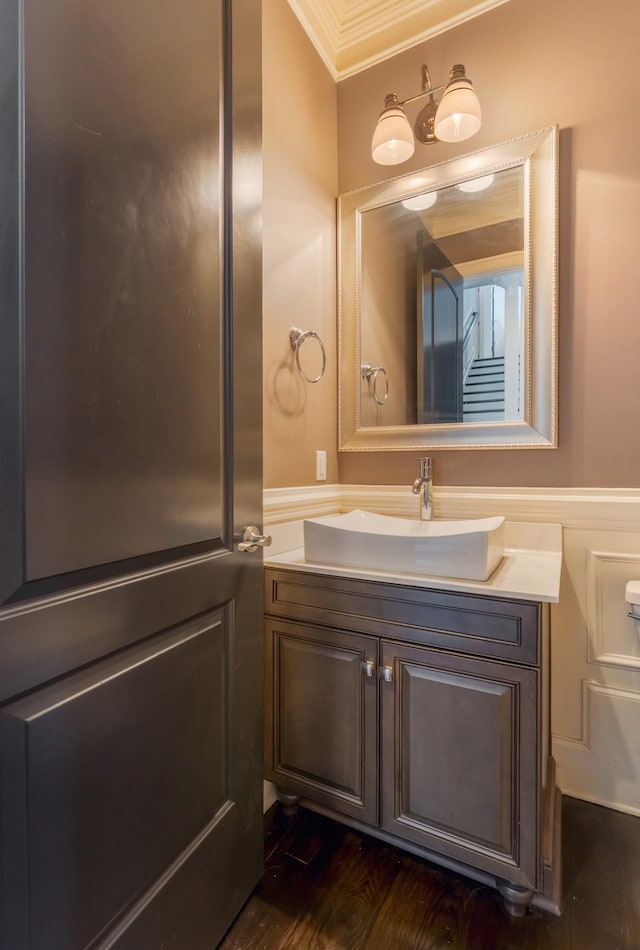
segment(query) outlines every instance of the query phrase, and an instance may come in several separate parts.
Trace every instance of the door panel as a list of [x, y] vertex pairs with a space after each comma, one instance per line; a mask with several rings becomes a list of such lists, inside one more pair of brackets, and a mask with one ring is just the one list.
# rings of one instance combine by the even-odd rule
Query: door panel
[[78, 0], [59, 0], [43, 4], [25, 2], [26, 189], [25, 212], [25, 428], [27, 579], [49, 576], [221, 536], [221, 325], [212, 317], [219, 311], [221, 279], [219, 175], [219, 78], [221, 67], [220, 3], [186, 0], [179, 12], [173, 3], [144, 0], [91, 4]]
[[226, 613], [206, 617], [76, 673], [3, 708], [0, 714], [8, 775], [27, 790], [20, 822], [25, 824], [30, 861], [31, 940], [34, 946], [55, 950], [86, 945], [161, 874], [227, 803], [228, 713], [228, 645], [231, 639]]
[[[228, 549], [214, 554], [179, 560], [157, 568], [125, 575], [109, 582], [67, 589], [54, 597], [28, 600], [0, 611], [0, 702], [74, 669], [192, 617], [220, 606], [226, 596], [231, 598], [236, 566], [230, 562]], [[251, 571], [253, 564], [243, 565]]]
[[[221, 811], [216, 818], [167, 871], [161, 880], [154, 885], [104, 940], [96, 944], [96, 950], [155, 950], [162, 947], [177, 950], [212, 950], [222, 939], [229, 923], [247, 899], [247, 863], [253, 860], [252, 854], [240, 850], [246, 838], [243, 811], [230, 807]], [[235, 857], [231, 862], [228, 857], [231, 853]]]
[[0, 514], [8, 519], [0, 541], [0, 818], [0, 946], [18, 950], [79, 950], [84, 947], [201, 950], [215, 946], [262, 872], [262, 565], [260, 555], [241, 554], [234, 545], [245, 524], [261, 524], [261, 486], [260, 5], [257, 0], [145, 0], [141, 2], [0, 0], [0, 126], [7, 177], [0, 184], [4, 228], [0, 236]]

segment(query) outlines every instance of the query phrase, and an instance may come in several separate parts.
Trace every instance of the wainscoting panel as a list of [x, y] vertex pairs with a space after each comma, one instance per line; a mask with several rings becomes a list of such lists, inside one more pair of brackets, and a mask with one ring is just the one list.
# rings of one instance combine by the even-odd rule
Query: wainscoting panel
[[567, 794], [632, 813], [640, 815], [639, 791], [640, 787], [640, 692], [616, 689], [585, 681], [582, 685], [583, 741], [577, 741], [559, 736], [554, 737], [554, 753], [557, 763], [558, 784]]
[[[623, 595], [628, 580], [640, 579], [640, 489], [551, 489], [436, 487], [434, 491], [434, 514], [441, 518], [467, 518], [503, 515], [510, 521], [563, 524], [564, 563], [559, 604], [551, 606], [552, 665], [552, 733], [559, 785], [567, 794], [640, 815], [640, 644]], [[337, 485], [265, 491], [265, 524], [352, 510], [358, 508], [406, 517], [418, 517], [418, 505], [408, 486]]]
[[589, 654], [589, 662], [630, 669], [640, 670], [640, 640], [637, 635], [635, 622], [627, 617], [628, 607], [624, 598], [626, 583], [630, 578], [640, 578], [640, 555], [624, 554], [596, 551], [587, 551], [587, 627]]

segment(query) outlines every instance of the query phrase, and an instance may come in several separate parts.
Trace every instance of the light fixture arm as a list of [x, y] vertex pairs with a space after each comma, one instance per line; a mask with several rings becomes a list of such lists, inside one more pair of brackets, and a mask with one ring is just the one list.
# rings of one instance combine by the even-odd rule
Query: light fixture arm
[[447, 84], [446, 83], [439, 86], [429, 88], [414, 96], [406, 99], [398, 101], [398, 105], [403, 106], [418, 100], [426, 96], [434, 96], [438, 93], [444, 90]]
[[415, 101], [428, 95], [428, 102], [417, 116], [414, 128], [415, 138], [423, 144], [434, 144], [438, 141], [434, 131], [435, 119], [437, 109], [435, 95], [446, 87], [444, 85], [434, 88], [431, 83], [430, 75], [427, 65], [422, 64], [422, 90], [420, 94], [406, 101]]
[[433, 96], [446, 88], [447, 82], [436, 87], [432, 87], [429, 70], [426, 64], [422, 64], [421, 70], [422, 80], [422, 87], [420, 93], [397, 102], [398, 105], [403, 106], [418, 100], [428, 95]]

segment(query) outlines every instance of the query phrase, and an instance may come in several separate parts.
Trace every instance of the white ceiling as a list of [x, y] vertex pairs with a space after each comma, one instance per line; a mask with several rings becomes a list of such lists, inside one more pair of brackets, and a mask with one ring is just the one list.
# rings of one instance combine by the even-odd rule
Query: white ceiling
[[504, 3], [509, 0], [288, 0], [291, 6], [334, 78], [342, 79]]

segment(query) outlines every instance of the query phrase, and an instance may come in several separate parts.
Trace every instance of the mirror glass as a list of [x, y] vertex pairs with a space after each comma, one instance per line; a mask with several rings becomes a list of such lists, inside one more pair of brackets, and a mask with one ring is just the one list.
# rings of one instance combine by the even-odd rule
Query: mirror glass
[[448, 447], [555, 446], [556, 382], [556, 129], [551, 129], [340, 197], [340, 449], [347, 450]]

